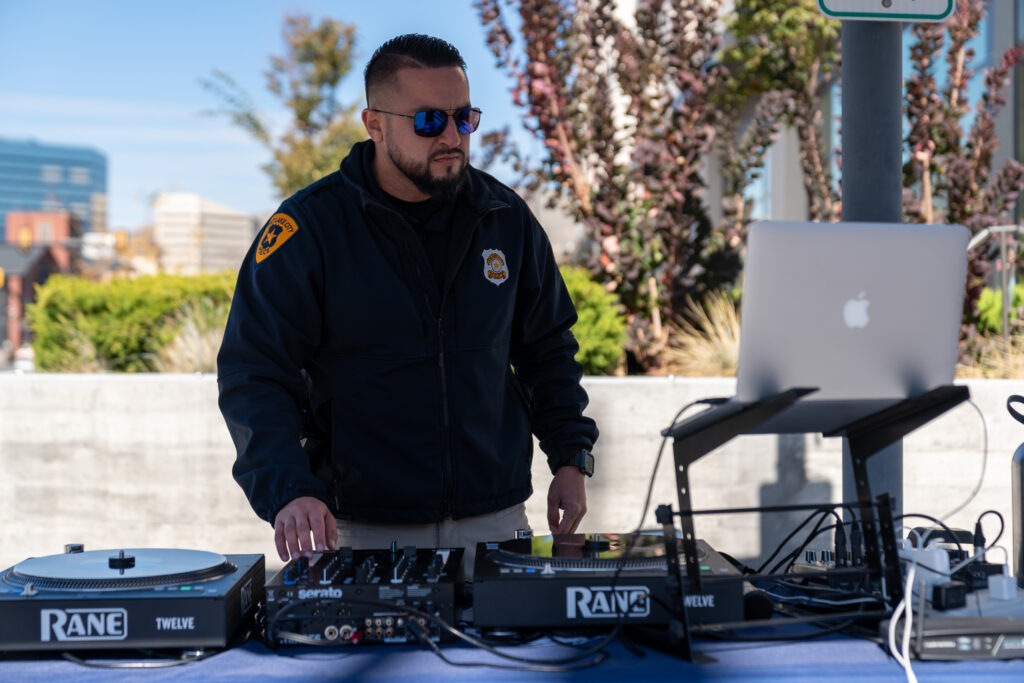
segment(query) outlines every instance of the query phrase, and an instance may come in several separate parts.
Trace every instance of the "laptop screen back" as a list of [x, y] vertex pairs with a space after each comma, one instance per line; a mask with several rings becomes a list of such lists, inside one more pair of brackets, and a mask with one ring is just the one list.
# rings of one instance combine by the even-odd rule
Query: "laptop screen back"
[[[804, 398], [800, 404], [829, 401], [854, 402], [908, 397], [951, 382], [955, 374], [966, 273], [967, 230], [962, 226], [853, 223], [832, 224], [764, 221], [750, 225], [744, 274], [736, 398], [752, 402], [791, 387], [819, 387], [819, 391]], [[810, 425], [805, 431], [818, 431], [817, 425]]]

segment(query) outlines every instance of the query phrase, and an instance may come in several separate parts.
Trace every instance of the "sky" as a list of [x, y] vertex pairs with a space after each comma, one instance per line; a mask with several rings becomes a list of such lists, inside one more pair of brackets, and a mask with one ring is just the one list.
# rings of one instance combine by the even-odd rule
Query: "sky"
[[[479, 133], [508, 126], [514, 131], [521, 130], [520, 114], [511, 103], [512, 80], [495, 66], [471, 0], [249, 0], [180, 0], [168, 3], [133, 0], [96, 0], [86, 3], [69, 0], [0, 0], [0, 137], [90, 147], [108, 156], [108, 224], [111, 229], [137, 230], [152, 220], [151, 199], [157, 191], [192, 192], [241, 211], [266, 218], [281, 201], [261, 166], [271, 159], [269, 151], [223, 117], [208, 114], [221, 103], [199, 83], [216, 69], [226, 72], [249, 94], [257, 108], [278, 131], [289, 121], [286, 109], [265, 89], [265, 73], [273, 55], [284, 56], [283, 19], [288, 14], [307, 14], [316, 23], [326, 17], [357, 25], [356, 57], [353, 69], [340, 85], [341, 102], [363, 104], [362, 71], [375, 48], [390, 37], [408, 32], [433, 33], [457, 46], [467, 63], [472, 102], [484, 111]], [[529, 153], [537, 148], [524, 133], [517, 136]]]

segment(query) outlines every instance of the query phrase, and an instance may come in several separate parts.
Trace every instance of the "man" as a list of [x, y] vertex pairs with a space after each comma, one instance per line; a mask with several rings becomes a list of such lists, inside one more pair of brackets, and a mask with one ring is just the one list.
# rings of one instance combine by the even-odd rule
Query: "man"
[[582, 412], [587, 403], [570, 328], [577, 319], [545, 235], [523, 201], [500, 182], [468, 165], [469, 137], [479, 123], [480, 111], [472, 107], [463, 59], [449, 43], [424, 35], [404, 35], [388, 41], [375, 52], [365, 71], [367, 107], [361, 115], [370, 140], [355, 145], [337, 171], [286, 199], [256, 240], [242, 265], [218, 361], [220, 405], [238, 452], [233, 473], [258, 515], [274, 524], [276, 545], [282, 560], [342, 546], [382, 548], [394, 541], [430, 547], [466, 547], [470, 558], [476, 541], [508, 539], [527, 524], [524, 503], [530, 494], [531, 431], [537, 435], [554, 475], [548, 494], [548, 524], [553, 533], [574, 533], [586, 509], [584, 474], [592, 472], [591, 450], [598, 429]]

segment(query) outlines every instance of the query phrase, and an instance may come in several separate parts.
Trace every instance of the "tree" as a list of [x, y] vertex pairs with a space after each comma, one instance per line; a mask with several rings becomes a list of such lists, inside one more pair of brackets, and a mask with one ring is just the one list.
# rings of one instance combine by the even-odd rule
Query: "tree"
[[307, 16], [286, 16], [283, 31], [287, 49], [285, 57], [272, 56], [270, 69], [266, 71], [267, 89], [284, 103], [292, 117], [287, 130], [276, 138], [265, 120], [256, 110], [248, 94], [226, 73], [215, 69], [210, 78], [200, 80], [204, 87], [218, 97], [225, 107], [212, 113], [223, 114], [261, 143], [273, 154], [273, 160], [263, 166], [283, 198], [335, 170], [352, 145], [366, 137], [357, 115], [359, 104], [344, 105], [338, 102], [337, 91], [339, 83], [351, 71], [356, 26], [326, 19], [314, 27]]
[[[966, 89], [974, 71], [969, 67], [975, 53], [968, 44], [979, 32], [979, 24], [986, 14], [984, 0], [958, 0], [956, 11], [945, 24], [918, 23], [910, 30], [916, 40], [911, 47], [911, 73], [906, 82], [905, 98], [908, 130], [905, 140], [907, 159], [904, 165], [904, 213], [906, 222], [963, 224], [974, 234], [1008, 219], [1024, 186], [1024, 165], [1011, 158], [993, 172], [993, 156], [999, 145], [995, 125], [996, 117], [1006, 102], [1005, 90], [1013, 67], [1023, 60], [1020, 46], [1010, 49], [985, 72], [983, 93], [975, 106], [969, 130], [963, 129], [971, 109]], [[991, 265], [982, 251], [976, 249], [969, 254], [967, 287], [964, 304], [964, 342], [971, 343], [977, 333], [978, 300]], [[942, 60], [944, 49], [946, 68], [945, 86], [940, 89], [935, 76], [936, 65]]]
[[[685, 0], [672, 5], [655, 0], [638, 0], [634, 26], [623, 26], [610, 0], [476, 0], [475, 4], [497, 63], [514, 78], [514, 101], [524, 109], [524, 128], [545, 143], [545, 157], [531, 169], [533, 185], [545, 185], [569, 200], [593, 247], [587, 266], [598, 281], [619, 295], [629, 317], [629, 356], [645, 370], [659, 367], [667, 336], [663, 318], [680, 316], [688, 296], [702, 298], [706, 293], [734, 283], [739, 271], [738, 240], [712, 225], [705, 199], [704, 162], [714, 149], [724, 123], [736, 123], [722, 114], [717, 99], [727, 85], [727, 69], [716, 59], [721, 45], [719, 1]], [[732, 144], [744, 154], [761, 155], [778, 129], [771, 116], [753, 117], [759, 128]], [[516, 41], [502, 16], [502, 5], [519, 13], [521, 42]], [[741, 188], [761, 162], [759, 158], [735, 168], [735, 186]], [[517, 160], [515, 151], [503, 151], [506, 158]], [[501, 143], [500, 133], [490, 140]]]
[[801, 162], [810, 220], [831, 221], [839, 218], [840, 202], [829, 167], [829, 150], [822, 138], [822, 99], [827, 97], [838, 74], [841, 60], [839, 41], [841, 22], [826, 17], [818, 8], [818, 0], [736, 0], [734, 13], [727, 23], [733, 40], [723, 54], [730, 67], [730, 76], [723, 103], [725, 111], [741, 111], [744, 106], [765, 96], [781, 98], [777, 108], [783, 111], [785, 122], [796, 130], [799, 142]]

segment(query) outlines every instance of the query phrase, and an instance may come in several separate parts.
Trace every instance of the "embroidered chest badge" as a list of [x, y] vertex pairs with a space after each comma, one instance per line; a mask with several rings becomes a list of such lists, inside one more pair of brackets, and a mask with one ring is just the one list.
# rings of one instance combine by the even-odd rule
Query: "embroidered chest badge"
[[256, 252], [256, 262], [260, 263], [274, 252], [298, 230], [298, 226], [291, 217], [283, 213], [276, 213], [271, 218], [261, 236]]
[[500, 250], [492, 249], [485, 249], [482, 253], [484, 264], [484, 276], [487, 281], [492, 283], [497, 286], [507, 281], [509, 276], [508, 270], [504, 253]]

